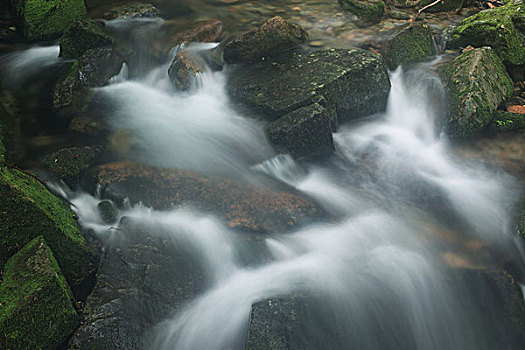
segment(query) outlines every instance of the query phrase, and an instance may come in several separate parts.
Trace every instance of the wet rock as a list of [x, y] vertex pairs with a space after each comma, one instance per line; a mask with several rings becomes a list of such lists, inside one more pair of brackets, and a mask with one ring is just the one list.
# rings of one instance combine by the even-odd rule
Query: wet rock
[[388, 13], [389, 17], [393, 19], [402, 20], [410, 20], [411, 18], [411, 16], [407, 13], [400, 11], [394, 10], [390, 10]]
[[21, 120], [18, 105], [15, 98], [11, 92], [5, 88], [2, 81], [0, 79], [0, 161], [13, 161], [19, 158], [23, 151], [23, 144], [21, 136]]
[[172, 83], [179, 89], [184, 91], [190, 89], [195, 84], [198, 73], [202, 73], [207, 70], [207, 65], [203, 57], [196, 51], [189, 51], [185, 50], [178, 53], [169, 68], [168, 74]]
[[344, 9], [348, 10], [358, 16], [364, 23], [371, 24], [377, 23], [381, 20], [383, 15], [385, 11], [385, 3], [381, 0], [338, 0]]
[[26, 244], [26, 245], [7, 261], [0, 290], [0, 334], [9, 348], [18, 349], [54, 349], [61, 345], [73, 332], [80, 323], [80, 319], [73, 306], [73, 296], [52, 252], [41, 235]]
[[450, 135], [457, 137], [477, 134], [489, 124], [497, 107], [507, 98], [511, 97], [513, 84], [500, 58], [488, 47], [483, 47], [464, 52], [445, 67], [443, 72], [445, 85], [449, 96], [449, 116], [446, 121], [445, 128]]
[[63, 74], [56, 84], [53, 95], [53, 104], [56, 110], [67, 112], [76, 109], [80, 110], [86, 108], [92, 95], [90, 88], [103, 86], [107, 84], [110, 78], [116, 75], [120, 72], [123, 62], [123, 60], [111, 50], [103, 48], [97, 49], [89, 50]]
[[47, 40], [55, 39], [61, 36], [64, 31], [77, 20], [83, 19], [87, 16], [87, 11], [83, 0], [9, 0], [16, 18], [23, 31], [25, 38], [30, 41]]
[[233, 99], [250, 107], [268, 120], [272, 121], [298, 108], [312, 104], [322, 96], [327, 101], [324, 107], [329, 110], [333, 119], [332, 127], [336, 126], [338, 121], [344, 121], [358, 118], [384, 111], [390, 87], [387, 70], [382, 58], [368, 51], [357, 49], [330, 49], [315, 51], [311, 53], [292, 52], [286, 53], [273, 60], [264, 62], [237, 70], [230, 77], [228, 88]]
[[320, 214], [319, 208], [309, 200], [296, 194], [263, 189], [224, 178], [203, 175], [194, 171], [157, 168], [128, 162], [107, 164], [93, 168], [90, 187], [100, 183], [103, 196], [118, 201], [126, 197], [133, 203], [142, 202], [147, 205], [159, 209], [174, 207], [189, 206], [205, 212], [213, 213], [225, 222], [230, 228], [259, 232], [279, 232], [289, 229], [310, 219]]
[[153, 236], [140, 227], [139, 223], [130, 218], [121, 223], [116, 232], [121, 234], [118, 245], [107, 245], [97, 276], [97, 283], [93, 292], [87, 299], [84, 311], [85, 320], [70, 340], [69, 349], [141, 349], [151, 347], [151, 331], [158, 323], [182, 310], [185, 305], [204, 290], [205, 284], [202, 270], [199, 262], [167, 236]]
[[421, 0], [393, 0], [389, 3], [392, 5], [399, 8], [410, 8], [418, 6], [421, 2]]
[[423, 61], [435, 55], [434, 44], [430, 28], [425, 24], [417, 23], [412, 28], [408, 28], [405, 26], [395, 34], [393, 38], [387, 44], [384, 55], [385, 61], [390, 69], [394, 69], [401, 65], [411, 64]]
[[[463, 6], [465, 0], [442, 0], [441, 2], [433, 6], [428, 8], [425, 12], [430, 13], [447, 12], [452, 11], [456, 11], [460, 10]], [[430, 4], [434, 2], [436, 0], [421, 0], [420, 4], [421, 6], [422, 7]]]
[[507, 131], [520, 129], [525, 128], [525, 115], [523, 114], [504, 111], [499, 111], [498, 109], [495, 113], [493, 118], [487, 128], [490, 130], [499, 132], [503, 131]]
[[323, 156], [332, 153], [335, 149], [332, 136], [331, 119], [328, 111], [323, 107], [317, 103], [304, 107], [302, 107], [288, 114], [269, 124], [267, 128], [267, 135], [271, 142], [297, 159], [312, 158]]
[[70, 187], [78, 187], [82, 176], [87, 169], [96, 164], [105, 148], [98, 146], [84, 146], [82, 147], [73, 147], [61, 149], [53, 153], [46, 158], [43, 163], [44, 167], [51, 172], [54, 176], [63, 181]]
[[308, 34], [300, 27], [285, 20], [279, 15], [268, 20], [255, 30], [240, 35], [226, 42], [224, 46], [224, 61], [228, 63], [256, 62], [266, 57], [273, 57], [293, 48], [304, 42], [308, 39]]
[[97, 205], [97, 207], [98, 211], [103, 221], [107, 224], [111, 224], [115, 222], [117, 217], [117, 214], [113, 205], [110, 201], [106, 200], [101, 202]]
[[160, 12], [154, 5], [147, 3], [135, 2], [131, 2], [124, 5], [118, 6], [107, 12], [103, 14], [102, 18], [108, 20], [119, 19], [126, 19], [149, 18], [155, 18], [160, 16]]
[[475, 47], [488, 46], [492, 47], [505, 64], [510, 65], [525, 65], [525, 39], [524, 35], [525, 29], [523, 18], [525, 18], [525, 5], [518, 3], [512, 3], [508, 5], [492, 9], [485, 10], [465, 19], [456, 26], [448, 27], [445, 32], [446, 42], [446, 48], [455, 49], [471, 45]]
[[109, 125], [107, 124], [105, 120], [88, 116], [79, 116], [72, 119], [69, 126], [69, 130], [74, 132], [80, 134], [90, 137], [94, 137], [107, 136], [110, 131]]
[[100, 24], [86, 20], [76, 22], [66, 30], [60, 41], [60, 56], [66, 59], [73, 59], [81, 56], [90, 49], [93, 49], [107, 47], [112, 45], [113, 40], [111, 36], [105, 32]]
[[0, 269], [7, 260], [27, 243], [39, 235], [43, 235], [52, 249], [67, 280], [74, 290], [82, 284], [96, 270], [98, 257], [96, 253], [87, 246], [74, 218], [74, 213], [66, 204], [49, 192], [45, 186], [34, 178], [20, 171], [0, 166]]

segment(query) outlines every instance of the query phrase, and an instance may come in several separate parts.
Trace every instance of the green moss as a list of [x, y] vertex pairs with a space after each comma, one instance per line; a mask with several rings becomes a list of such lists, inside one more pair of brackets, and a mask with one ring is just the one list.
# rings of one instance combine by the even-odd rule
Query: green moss
[[79, 324], [79, 318], [72, 304], [73, 299], [71, 291], [55, 259], [51, 250], [47, 245], [43, 237], [39, 236], [26, 245], [6, 263], [3, 281], [0, 287], [0, 328], [3, 335], [2, 341], [7, 343], [8, 348], [19, 349], [42, 349], [55, 348], [65, 341]]
[[465, 19], [450, 30], [447, 45], [448, 48], [456, 48], [465, 47], [470, 44], [475, 47], [488, 46], [492, 47], [504, 62], [505, 64], [516, 65], [521, 65], [525, 64], [525, 39], [522, 26], [525, 15], [525, 6], [522, 4], [510, 4], [502, 7], [482, 11], [472, 16]]
[[384, 13], [385, 9], [385, 3], [381, 0], [339, 0], [343, 8], [355, 14], [361, 18], [364, 22], [369, 23], [376, 23], [380, 21]]
[[85, 18], [87, 14], [87, 11], [83, 0], [10, 0], [20, 22], [23, 26], [25, 38], [32, 41], [41, 40], [46, 40], [58, 38], [69, 26], [77, 20]]
[[405, 27], [396, 34], [389, 43], [385, 55], [385, 60], [390, 69], [394, 69], [399, 65], [410, 64], [420, 62], [426, 59], [426, 58], [434, 56], [435, 52], [432, 35], [429, 27], [425, 24], [421, 24], [417, 23], [413, 28], [407, 28]]
[[66, 59], [78, 58], [88, 50], [102, 47], [111, 46], [113, 40], [111, 36], [105, 32], [101, 26], [87, 20], [82, 20], [76, 22], [66, 30], [60, 41], [60, 56]]
[[493, 118], [488, 127], [490, 129], [494, 131], [507, 131], [525, 128], [525, 115], [521, 114], [513, 113], [502, 111], [496, 111]]
[[0, 165], [0, 269], [7, 259], [15, 253], [36, 236], [43, 235], [50, 244], [69, 283], [75, 288], [95, 270], [97, 259], [95, 252], [87, 246], [74, 218], [74, 214], [68, 206], [52, 194], [37, 180], [19, 171]]

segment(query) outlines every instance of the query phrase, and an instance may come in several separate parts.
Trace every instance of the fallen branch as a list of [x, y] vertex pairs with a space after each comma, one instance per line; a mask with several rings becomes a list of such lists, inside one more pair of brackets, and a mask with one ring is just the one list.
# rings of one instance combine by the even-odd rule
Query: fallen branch
[[47, 183], [43, 180], [42, 180], [35, 175], [20, 168], [14, 165], [5, 163], [6, 162], [0, 161], [0, 165], [2, 165], [9, 168], [17, 170], [33, 178], [42, 184], [47, 187]]
[[429, 8], [434, 6], [438, 4], [444, 0], [437, 0], [425, 6], [418, 10], [418, 12], [415, 17], [412, 18], [410, 26], [408, 27], [409, 29], [413, 27], [416, 21], [420, 16], [422, 12], [423, 12]]

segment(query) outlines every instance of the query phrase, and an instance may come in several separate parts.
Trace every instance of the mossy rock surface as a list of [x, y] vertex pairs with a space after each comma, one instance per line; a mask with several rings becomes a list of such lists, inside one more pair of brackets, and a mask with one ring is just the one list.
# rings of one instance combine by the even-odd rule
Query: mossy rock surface
[[3, 333], [2, 343], [6, 343], [9, 349], [54, 349], [59, 347], [73, 332], [80, 323], [80, 319], [73, 306], [73, 297], [70, 289], [55, 259], [51, 250], [42, 236], [38, 236], [27, 244], [6, 262], [2, 284], [0, 286], [0, 334]]
[[227, 42], [224, 47], [224, 61], [228, 63], [253, 62], [257, 62], [266, 57], [272, 57], [280, 54], [295, 47], [308, 39], [308, 35], [305, 30], [298, 26], [288, 22], [279, 15], [268, 20], [255, 30], [237, 36]]
[[267, 134], [270, 141], [278, 147], [289, 153], [296, 159], [313, 158], [327, 155], [335, 151], [332, 135], [331, 120], [329, 113], [326, 109], [316, 102], [315, 104], [300, 108], [288, 114], [269, 124], [267, 128]]
[[82, 20], [76, 22], [66, 30], [60, 41], [60, 56], [65, 59], [73, 59], [81, 56], [90, 49], [112, 46], [113, 39], [109, 34], [105, 32], [102, 26], [96, 23], [86, 20]]
[[160, 11], [153, 5], [149, 3], [135, 2], [130, 2], [130, 3], [118, 6], [103, 14], [103, 18], [107, 20], [120, 19], [126, 19], [149, 18], [155, 18], [160, 16]]
[[49, 192], [41, 183], [32, 177], [17, 170], [0, 165], [0, 269], [10, 257], [30, 241], [39, 235], [43, 235], [51, 247], [67, 280], [74, 290], [96, 270], [98, 255], [87, 246], [75, 220], [73, 211], [62, 201]]
[[117, 213], [113, 205], [110, 201], [106, 200], [101, 202], [97, 205], [97, 208], [100, 216], [105, 223], [107, 224], [111, 224], [115, 222], [117, 218]]
[[356, 15], [364, 22], [368, 24], [372, 24], [377, 23], [381, 20], [385, 11], [385, 3], [381, 0], [338, 0], [344, 9], [348, 10]]
[[87, 11], [83, 0], [9, 0], [20, 25], [22, 26], [25, 38], [30, 41], [47, 40], [55, 39], [61, 36], [66, 29], [76, 21], [86, 17]]
[[294, 110], [314, 103], [321, 99], [327, 100], [324, 106], [330, 111], [334, 127], [338, 122], [368, 116], [385, 110], [390, 87], [387, 69], [381, 56], [362, 49], [330, 49], [311, 52], [288, 52], [274, 59], [254, 65], [238, 69], [230, 76], [228, 86], [229, 92], [233, 99], [248, 106], [268, 120], [272, 121]]
[[494, 113], [494, 116], [488, 127], [488, 129], [495, 131], [509, 131], [514, 130], [521, 129], [525, 128], [525, 114], [511, 113], [512, 112], [500, 111], [499, 110]]
[[505, 64], [512, 65], [525, 65], [525, 19], [525, 5], [521, 3], [514, 3], [497, 8], [485, 10], [463, 20], [456, 26], [447, 28], [446, 33], [446, 48], [456, 49], [470, 45], [475, 47], [488, 46], [492, 47]]
[[427, 24], [417, 23], [411, 28], [404, 27], [397, 32], [387, 45], [384, 56], [385, 61], [390, 69], [394, 69], [400, 65], [411, 64], [423, 61], [435, 55], [435, 49], [431, 31]]
[[466, 51], [445, 66], [443, 74], [444, 78], [444, 83], [447, 89], [449, 97], [449, 116], [446, 121], [446, 130], [451, 136], [458, 137], [476, 135], [489, 124], [497, 107], [507, 98], [511, 97], [513, 84], [500, 59], [489, 46]]

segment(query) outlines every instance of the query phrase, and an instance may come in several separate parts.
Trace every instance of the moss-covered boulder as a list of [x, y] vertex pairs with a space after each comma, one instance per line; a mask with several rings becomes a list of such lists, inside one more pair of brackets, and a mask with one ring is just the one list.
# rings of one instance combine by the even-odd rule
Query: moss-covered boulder
[[[441, 2], [425, 10], [425, 12], [431, 13], [444, 12], [455, 11], [460, 10], [463, 6], [465, 0], [442, 0]], [[436, 0], [421, 0], [420, 4], [420, 8], [430, 4], [434, 2]]]
[[62, 201], [49, 192], [44, 185], [32, 177], [20, 171], [0, 165], [0, 270], [8, 259], [30, 241], [39, 235], [43, 235], [51, 247], [67, 280], [74, 290], [96, 270], [98, 255], [87, 246], [75, 220], [73, 211]]
[[39, 236], [28, 243], [17, 253], [7, 261], [0, 290], [0, 334], [7, 349], [55, 349], [65, 342], [80, 323], [80, 319], [73, 306], [73, 297], [70, 289], [51, 251], [43, 237]]
[[266, 57], [273, 57], [295, 47], [308, 39], [308, 34], [300, 27], [285, 20], [279, 15], [268, 20], [255, 30], [242, 34], [231, 39], [224, 44], [224, 61], [228, 63], [252, 62], [256, 62]]
[[267, 134], [270, 141], [285, 152], [290, 153], [295, 159], [309, 158], [313, 158], [329, 154], [335, 150], [332, 136], [331, 119], [328, 111], [318, 103], [300, 108], [288, 114], [269, 124], [267, 128]]
[[348, 10], [356, 15], [364, 22], [368, 24], [372, 24], [377, 23], [381, 20], [383, 15], [385, 11], [385, 3], [381, 0], [338, 0], [344, 9]]
[[56, 110], [61, 111], [82, 110], [88, 106], [91, 95], [90, 88], [98, 87], [106, 85], [111, 77], [115, 76], [120, 72], [123, 62], [122, 58], [114, 53], [111, 49], [101, 48], [88, 50], [81, 58], [65, 71], [56, 83], [53, 95], [53, 104]]
[[69, 187], [75, 187], [79, 185], [82, 176], [87, 169], [96, 164], [104, 149], [102, 146], [94, 146], [72, 147], [58, 150], [47, 157], [43, 163], [44, 167], [50, 171], [55, 176], [59, 179], [64, 181]]
[[484, 129], [491, 121], [496, 108], [507, 98], [511, 97], [513, 84], [501, 60], [489, 46], [466, 51], [445, 66], [443, 73], [444, 81], [449, 97], [449, 116], [446, 121], [445, 128], [450, 135], [457, 137], [474, 135]]
[[525, 114], [513, 113], [499, 110], [494, 113], [495, 114], [488, 127], [489, 130], [498, 131], [496, 132], [515, 130], [525, 128]]
[[463, 20], [456, 26], [447, 28], [445, 34], [447, 48], [456, 49], [470, 45], [475, 47], [488, 46], [492, 47], [505, 64], [510, 65], [525, 65], [525, 27], [523, 18], [525, 18], [525, 6], [521, 3], [514, 2], [504, 6], [492, 9], [485, 10]]
[[404, 27], [396, 33], [386, 46], [384, 55], [385, 61], [390, 69], [395, 69], [397, 66], [402, 65], [415, 63], [423, 61], [435, 55], [435, 49], [431, 31], [427, 24], [417, 23], [411, 28]]
[[110, 201], [106, 200], [104, 200], [97, 205], [97, 207], [99, 214], [103, 221], [107, 224], [111, 224], [115, 222], [117, 218], [117, 213], [113, 205]]
[[101, 25], [87, 20], [82, 20], [76, 22], [66, 30], [60, 41], [60, 56], [66, 59], [73, 59], [81, 56], [90, 49], [106, 47], [111, 46], [113, 39], [108, 33], [106, 33]]
[[93, 169], [91, 177], [91, 188], [96, 184], [100, 184], [103, 197], [120, 201], [124, 198], [128, 198], [133, 203], [141, 202], [158, 209], [187, 206], [215, 214], [231, 228], [257, 232], [280, 232], [291, 228], [321, 215], [321, 210], [313, 202], [297, 193], [271, 190], [224, 178], [204, 175], [193, 171], [157, 168], [133, 163], [120, 162], [102, 165]]
[[330, 49], [311, 52], [288, 52], [274, 59], [238, 69], [229, 78], [228, 90], [233, 99], [248, 106], [268, 120], [273, 121], [294, 110], [317, 102], [322, 96], [326, 101], [325, 107], [331, 113], [333, 128], [337, 124], [337, 120], [343, 121], [368, 116], [385, 110], [390, 87], [387, 69], [381, 56], [362, 49]]
[[117, 6], [108, 11], [103, 14], [102, 18], [107, 20], [120, 19], [126, 19], [149, 18], [155, 18], [160, 16], [160, 11], [153, 5], [149, 3], [135, 2], [131, 2], [126, 4]]
[[8, 0], [20, 25], [23, 29], [24, 35], [26, 39], [31, 41], [55, 39], [61, 36], [66, 29], [76, 21], [86, 17], [87, 11], [83, 0]]

